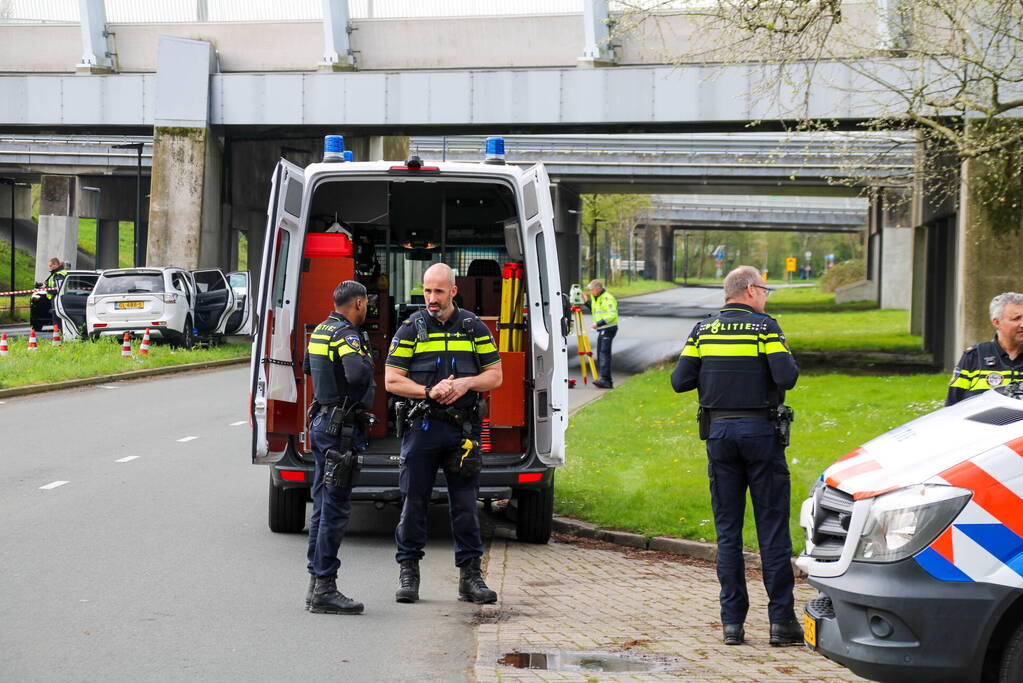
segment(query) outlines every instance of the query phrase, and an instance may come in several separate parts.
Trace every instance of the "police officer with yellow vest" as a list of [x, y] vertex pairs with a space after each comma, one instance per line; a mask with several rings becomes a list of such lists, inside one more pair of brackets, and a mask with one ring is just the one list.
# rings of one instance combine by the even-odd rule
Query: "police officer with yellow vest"
[[613, 381], [611, 372], [612, 350], [612, 342], [618, 331], [618, 305], [616, 299], [603, 287], [601, 281], [594, 279], [587, 285], [592, 301], [583, 293], [584, 301], [591, 312], [593, 320], [591, 327], [598, 331], [597, 352], [597, 367], [599, 379], [594, 382], [594, 386], [609, 389], [613, 388]]
[[44, 284], [47, 290], [46, 295], [50, 302], [52, 323], [54, 327], [59, 329], [60, 321], [56, 311], [55, 302], [57, 292], [68, 273], [60, 259], [55, 257], [51, 257], [48, 262], [49, 272]]
[[989, 304], [989, 313], [996, 332], [993, 340], [981, 342], [966, 349], [955, 368], [950, 382], [945, 405], [952, 405], [960, 401], [980, 394], [987, 390], [1013, 382], [1023, 381], [1023, 293], [1005, 292], [994, 297]]
[[501, 359], [489, 330], [477, 316], [453, 304], [457, 291], [453, 269], [439, 262], [425, 271], [422, 288], [427, 309], [418, 311], [400, 325], [391, 342], [385, 370], [385, 384], [388, 392], [404, 398], [398, 417], [403, 433], [400, 455], [399, 484], [403, 499], [401, 515], [395, 534], [397, 548], [396, 559], [400, 566], [397, 602], [412, 603], [419, 599], [419, 565], [427, 539], [427, 512], [438, 467], [444, 468], [455, 547], [455, 563], [460, 571], [458, 598], [480, 604], [496, 602], [497, 594], [485, 584], [480, 569], [483, 546], [476, 509], [481, 459], [479, 440], [482, 418], [481, 393], [498, 387], [502, 381]]
[[744, 641], [744, 621], [750, 605], [745, 580], [742, 534], [747, 486], [752, 500], [761, 552], [763, 580], [769, 597], [770, 641], [771, 646], [802, 644], [802, 631], [794, 615], [794, 581], [791, 563], [792, 545], [789, 532], [790, 480], [784, 454], [792, 412], [783, 404], [785, 390], [794, 388], [799, 372], [778, 323], [763, 312], [770, 291], [756, 269], [750, 266], [739, 266], [724, 279], [725, 305], [719, 314], [697, 324], [690, 333], [670, 380], [676, 393], [698, 389], [700, 409], [700, 436], [707, 441], [711, 499], [717, 537], [717, 573], [721, 587], [720, 602], [725, 645], [741, 645]]
[[336, 578], [340, 563], [337, 557], [351, 511], [351, 489], [358, 470], [358, 452], [365, 447], [364, 421], [374, 397], [373, 361], [361, 336], [360, 325], [365, 321], [368, 300], [366, 287], [355, 281], [343, 281], [335, 289], [333, 295], [335, 310], [312, 332], [303, 364], [306, 374], [313, 375], [314, 401], [311, 408], [310, 436], [315, 465], [312, 487], [313, 509], [309, 524], [307, 555], [310, 583], [305, 606], [313, 613], [344, 614], [360, 614], [365, 606], [337, 591]]

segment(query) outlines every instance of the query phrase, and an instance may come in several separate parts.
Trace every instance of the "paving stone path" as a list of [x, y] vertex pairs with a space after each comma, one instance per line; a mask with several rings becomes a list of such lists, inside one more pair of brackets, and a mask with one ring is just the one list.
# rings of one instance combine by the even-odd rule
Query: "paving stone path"
[[[729, 648], [721, 643], [716, 576], [712, 564], [659, 552], [629, 549], [593, 540], [556, 535], [549, 545], [529, 545], [499, 536], [493, 539], [487, 567], [487, 581], [499, 594], [498, 604], [481, 607], [477, 629], [477, 657], [469, 678], [482, 681], [562, 680], [579, 681], [646, 681], [653, 680], [781, 682], [858, 681], [863, 679], [803, 647], [772, 648], [768, 644], [766, 597], [758, 572], [748, 572], [752, 606], [746, 623], [747, 645]], [[596, 652], [630, 660], [653, 668], [641, 673], [592, 670], [559, 671], [520, 668], [510, 665], [524, 653], [565, 653]], [[813, 588], [803, 583], [797, 585], [797, 606], [816, 595]]]

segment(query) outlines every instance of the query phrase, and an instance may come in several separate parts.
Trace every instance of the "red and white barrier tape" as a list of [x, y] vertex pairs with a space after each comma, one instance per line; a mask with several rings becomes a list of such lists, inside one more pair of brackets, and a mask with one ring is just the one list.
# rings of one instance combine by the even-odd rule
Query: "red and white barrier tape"
[[31, 294], [37, 292], [57, 291], [57, 288], [39, 288], [37, 289], [20, 290], [16, 291], [0, 292], [0, 297], [7, 296], [27, 294]]

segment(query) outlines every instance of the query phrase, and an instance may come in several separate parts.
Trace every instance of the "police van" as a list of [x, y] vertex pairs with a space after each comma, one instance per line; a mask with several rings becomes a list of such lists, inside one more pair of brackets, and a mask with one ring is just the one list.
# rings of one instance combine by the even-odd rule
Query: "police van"
[[879, 681], [998, 681], [1002, 683], [1023, 681], [1023, 383], [1005, 385], [924, 416], [871, 440], [827, 468], [801, 509], [800, 522], [807, 535], [806, 551], [797, 561], [820, 594], [804, 608], [804, 633], [808, 646], [862, 676]]
[[[384, 364], [395, 328], [424, 305], [421, 288], [422, 274], [432, 263], [445, 262], [456, 271], [458, 305], [477, 314], [498, 340], [503, 332], [511, 342], [502, 344], [503, 384], [486, 395], [489, 407], [482, 432], [483, 460], [479, 496], [485, 503], [508, 498], [520, 540], [544, 543], [550, 536], [553, 505], [554, 468], [564, 464], [568, 413], [567, 336], [548, 176], [542, 164], [523, 169], [504, 164], [503, 139], [488, 138], [484, 163], [408, 161], [346, 162], [337, 136], [328, 136], [324, 161], [302, 168], [281, 159], [273, 174], [258, 299], [255, 306], [250, 403], [253, 464], [269, 464], [269, 527], [276, 532], [301, 532], [314, 469], [307, 412], [314, 396], [311, 378], [303, 374], [302, 362], [312, 330], [333, 310], [331, 295], [338, 281], [357, 279], [368, 287], [369, 309], [363, 328], [375, 366], [376, 393], [369, 446], [352, 500], [373, 501], [379, 507], [400, 501], [398, 482], [399, 439], [396, 434], [395, 407], [384, 388]], [[511, 319], [508, 292], [518, 292], [518, 316]], [[442, 476], [437, 477], [433, 499], [447, 500]]]

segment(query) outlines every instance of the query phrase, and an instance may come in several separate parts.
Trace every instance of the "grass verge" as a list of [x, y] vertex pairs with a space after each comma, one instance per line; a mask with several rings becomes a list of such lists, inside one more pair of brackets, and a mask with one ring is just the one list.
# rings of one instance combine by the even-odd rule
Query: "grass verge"
[[813, 287], [801, 287], [781, 288], [774, 291], [768, 300], [766, 312], [771, 315], [783, 312], [830, 312], [877, 309], [878, 305], [872, 301], [866, 301], [848, 302], [840, 304], [836, 303], [835, 293], [822, 291], [818, 285]]
[[120, 340], [110, 337], [93, 342], [85, 341], [72, 341], [55, 348], [48, 339], [40, 339], [38, 351], [28, 352], [26, 339], [11, 340], [9, 356], [0, 359], [0, 389], [99, 376], [149, 368], [164, 367], [213, 360], [247, 357], [251, 348], [249, 344], [230, 343], [207, 349], [180, 350], [163, 344], [151, 346], [149, 356], [142, 356], [139, 352], [140, 340], [131, 341], [133, 355], [129, 358], [120, 357]]
[[679, 286], [671, 282], [641, 279], [635, 279], [631, 283], [627, 281], [613, 286], [609, 285], [607, 288], [616, 299], [644, 294], [672, 288]]
[[[133, 261], [133, 239], [134, 223], [130, 221], [120, 221], [118, 225], [118, 266], [123, 268], [132, 266]], [[79, 219], [78, 238], [78, 247], [95, 257], [96, 251], [96, 219], [84, 219]]]
[[[632, 377], [620, 387], [572, 416], [567, 434], [568, 464], [557, 473], [555, 508], [558, 513], [647, 535], [667, 535], [705, 541], [716, 540], [708, 486], [705, 444], [698, 438], [695, 419], [697, 393], [675, 394], [669, 385], [669, 369], [657, 369]], [[944, 374], [880, 377], [825, 374], [804, 376], [786, 398], [796, 413], [791, 446], [786, 450], [792, 478], [791, 526], [795, 551], [803, 548], [803, 537], [798, 525], [798, 510], [812, 482], [838, 457], [878, 435], [942, 405], [948, 377]], [[757, 548], [752, 506], [747, 502], [744, 544]]]
[[907, 333], [909, 326], [909, 311], [897, 309], [875, 309], [877, 310], [836, 312], [826, 314], [816, 313], [779, 313], [774, 316], [783, 330], [794, 353], [802, 351], [850, 352], [861, 351], [918, 354], [923, 353], [921, 336]]

